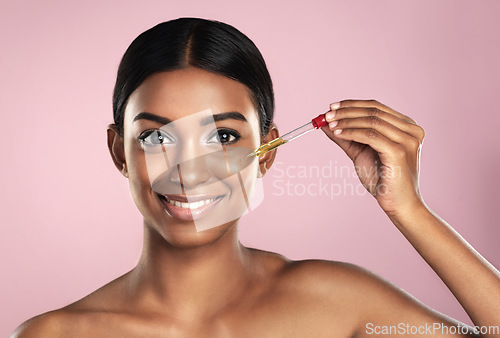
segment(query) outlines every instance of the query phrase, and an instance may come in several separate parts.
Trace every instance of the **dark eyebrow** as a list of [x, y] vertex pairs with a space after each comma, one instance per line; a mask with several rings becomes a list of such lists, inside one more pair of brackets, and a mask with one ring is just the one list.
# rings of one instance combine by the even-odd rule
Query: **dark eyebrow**
[[[242, 121], [247, 123], [247, 120], [241, 113], [237, 112], [225, 112], [227, 113], [222, 113], [208, 116], [201, 120], [199, 124], [203, 126], [212, 123], [212, 119], [215, 123], [216, 122], [228, 119], [233, 119]], [[145, 119], [160, 123], [164, 125], [168, 124], [173, 121], [168, 118], [147, 112], [141, 112], [134, 117], [133, 122], [141, 119]]]
[[172, 122], [173, 121], [167, 118], [147, 112], [141, 112], [134, 117], [133, 122], [134, 122], [141, 119], [145, 119], [160, 123], [160, 124], [164, 125], [168, 124]]
[[208, 116], [200, 121], [200, 125], [204, 126], [210, 124], [212, 121], [212, 117], [214, 122], [216, 122], [229, 119], [233, 119], [245, 122], [247, 122], [247, 119], [241, 113], [237, 112], [226, 112], [224, 113], [216, 114], [209, 116]]

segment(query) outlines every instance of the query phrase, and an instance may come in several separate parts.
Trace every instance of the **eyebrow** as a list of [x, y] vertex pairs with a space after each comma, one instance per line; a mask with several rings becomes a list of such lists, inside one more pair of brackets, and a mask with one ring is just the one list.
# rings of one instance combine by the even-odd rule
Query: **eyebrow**
[[[241, 113], [237, 112], [227, 112], [218, 114], [208, 116], [204, 118], [200, 121], [200, 125], [204, 126], [209, 124], [213, 121], [216, 122], [229, 119], [233, 119], [245, 122], [247, 122], [247, 119]], [[144, 119], [156, 122], [164, 125], [168, 124], [173, 121], [168, 118], [147, 112], [141, 112], [134, 117], [133, 122], [139, 120]]]
[[154, 121], [164, 125], [168, 124], [172, 122], [173, 121], [165, 117], [154, 114], [147, 112], [141, 112], [134, 117], [133, 122], [143, 119]]
[[226, 112], [224, 113], [216, 114], [209, 116], [206, 117], [200, 121], [200, 125], [204, 126], [211, 123], [213, 118], [214, 123], [215, 122], [216, 122], [229, 119], [233, 119], [245, 122], [247, 122], [247, 119], [241, 113], [237, 112]]

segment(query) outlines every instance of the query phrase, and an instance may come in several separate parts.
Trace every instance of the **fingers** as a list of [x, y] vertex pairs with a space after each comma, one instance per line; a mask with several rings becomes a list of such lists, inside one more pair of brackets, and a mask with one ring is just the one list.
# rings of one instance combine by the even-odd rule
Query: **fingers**
[[372, 128], [382, 133], [397, 143], [414, 143], [414, 140], [406, 138], [408, 135], [417, 140], [420, 145], [423, 141], [425, 134], [423, 128], [416, 124], [414, 120], [376, 101], [372, 100], [365, 101], [359, 100], [346, 100], [329, 105], [333, 109], [325, 115], [326, 119], [330, 124], [330, 129], [355, 128]]
[[334, 134], [339, 130], [357, 129], [372, 130], [376, 131], [395, 143], [404, 144], [418, 142], [417, 138], [403, 131], [394, 125], [376, 116], [361, 116], [363, 117], [346, 118], [335, 120], [329, 123], [330, 129], [334, 131]]
[[393, 141], [383, 134], [373, 129], [355, 128], [357, 129], [338, 129], [335, 133], [336, 136], [345, 140], [350, 140], [359, 143], [368, 145], [379, 154], [383, 163], [388, 164], [386, 160], [390, 162], [397, 162], [406, 156], [406, 150], [402, 145]]
[[329, 107], [333, 110], [337, 108], [352, 107], [365, 108], [369, 108], [373, 107], [391, 114], [404, 120], [410, 123], [417, 124], [414, 120], [407, 116], [398, 112], [387, 106], [375, 100], [355, 100], [349, 99], [351, 100], [344, 100], [336, 103], [332, 103]]

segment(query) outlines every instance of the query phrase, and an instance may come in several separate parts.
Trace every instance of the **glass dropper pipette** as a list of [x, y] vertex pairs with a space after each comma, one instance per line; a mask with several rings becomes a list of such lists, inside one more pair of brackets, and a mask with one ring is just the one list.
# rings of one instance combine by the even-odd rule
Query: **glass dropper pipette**
[[328, 124], [326, 121], [324, 113], [316, 117], [309, 122], [300, 127], [295, 129], [290, 132], [283, 135], [267, 143], [262, 145], [246, 156], [247, 157], [260, 156], [268, 152], [305, 134], [311, 131], [322, 127]]

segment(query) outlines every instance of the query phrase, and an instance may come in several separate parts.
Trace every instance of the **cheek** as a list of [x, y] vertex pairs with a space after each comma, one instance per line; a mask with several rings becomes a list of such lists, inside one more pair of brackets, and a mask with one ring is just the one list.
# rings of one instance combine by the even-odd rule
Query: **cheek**
[[126, 147], [126, 159], [129, 177], [129, 184], [132, 196], [134, 200], [137, 205], [144, 203], [145, 197], [150, 195], [151, 187], [150, 183], [149, 178], [145, 155], [143, 149], [138, 149], [132, 145], [129, 145], [129, 147]]
[[252, 203], [252, 197], [256, 183], [257, 169], [256, 163], [247, 167], [239, 172], [212, 184], [214, 190], [219, 191], [228, 191], [228, 196], [222, 200], [212, 212], [206, 217], [196, 220], [195, 224], [197, 231], [203, 231], [237, 220], [250, 210]]
[[242, 185], [244, 188], [249, 200], [251, 200], [253, 195], [256, 182], [258, 174], [258, 162], [256, 157], [255, 159], [251, 165], [250, 165], [239, 173], [242, 181]]
[[234, 205], [240, 205], [246, 209], [250, 200], [251, 200], [255, 187], [258, 169], [257, 163], [255, 160], [253, 163], [224, 181], [229, 187], [231, 191], [231, 200]]

